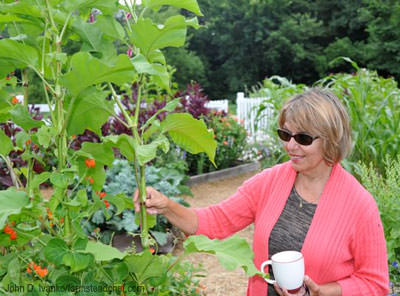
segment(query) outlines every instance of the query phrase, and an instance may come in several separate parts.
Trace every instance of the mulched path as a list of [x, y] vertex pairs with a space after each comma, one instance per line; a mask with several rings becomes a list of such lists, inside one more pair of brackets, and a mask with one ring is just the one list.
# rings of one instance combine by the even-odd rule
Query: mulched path
[[[232, 271], [225, 270], [219, 263], [217, 259], [214, 255], [204, 254], [192, 254], [185, 258], [195, 265], [201, 264], [206, 272], [206, 277], [200, 281], [206, 295], [219, 296], [241, 296], [246, 295], [247, 285], [248, 280], [243, 270], [239, 269]], [[236, 189], [246, 180], [258, 172], [253, 172], [218, 181], [210, 182], [192, 186], [191, 190], [194, 196], [184, 198], [192, 207], [205, 207], [219, 202], [227, 198], [231, 195], [235, 193]], [[246, 239], [252, 245], [253, 228], [252, 224], [238, 233], [242, 237]], [[182, 251], [182, 247], [179, 243], [173, 254], [178, 256]]]

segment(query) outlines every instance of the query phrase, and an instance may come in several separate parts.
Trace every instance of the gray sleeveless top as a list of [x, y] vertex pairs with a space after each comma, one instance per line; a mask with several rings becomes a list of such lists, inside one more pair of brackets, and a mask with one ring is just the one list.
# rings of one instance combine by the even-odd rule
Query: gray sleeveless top
[[[310, 203], [300, 197], [296, 191], [295, 186], [293, 186], [287, 202], [277, 222], [271, 232], [269, 239], [269, 258], [274, 254], [282, 251], [291, 250], [301, 251], [302, 246], [312, 220], [317, 206], [316, 204]], [[278, 296], [275, 290], [270, 283], [268, 286], [268, 296]], [[269, 271], [272, 278], [273, 278], [272, 270], [271, 267]]]

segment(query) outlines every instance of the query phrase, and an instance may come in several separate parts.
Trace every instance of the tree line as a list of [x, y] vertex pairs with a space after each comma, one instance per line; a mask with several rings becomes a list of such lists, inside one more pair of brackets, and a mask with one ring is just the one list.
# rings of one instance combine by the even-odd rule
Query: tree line
[[211, 99], [234, 99], [236, 92], [255, 85], [266, 77], [273, 75], [284, 76], [296, 83], [304, 83], [311, 84], [330, 73], [352, 71], [350, 66], [337, 57], [346, 56], [357, 62], [360, 66], [375, 70], [382, 76], [394, 76], [399, 82], [400, 76], [400, 2], [396, 0], [258, 0], [198, 0], [204, 16], [201, 20], [203, 28], [194, 32], [190, 32], [190, 39], [187, 47], [178, 51], [173, 48], [167, 49], [167, 60], [176, 67], [175, 77], [181, 88], [192, 79], [200, 82]]

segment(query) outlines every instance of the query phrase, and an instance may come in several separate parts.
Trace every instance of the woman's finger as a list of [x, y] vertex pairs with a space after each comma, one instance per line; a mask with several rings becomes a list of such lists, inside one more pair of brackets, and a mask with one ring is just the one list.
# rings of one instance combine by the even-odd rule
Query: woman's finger
[[281, 296], [283, 296], [284, 295], [282, 290], [276, 282], [274, 285], [274, 287], [277, 293]]
[[319, 295], [320, 287], [320, 286], [313, 281], [309, 276], [305, 275], [304, 280], [305, 283], [311, 293], [311, 295]]

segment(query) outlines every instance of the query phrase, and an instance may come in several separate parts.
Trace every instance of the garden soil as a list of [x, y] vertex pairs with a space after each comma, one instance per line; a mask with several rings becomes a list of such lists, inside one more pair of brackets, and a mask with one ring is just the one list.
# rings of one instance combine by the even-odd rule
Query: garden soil
[[[204, 270], [205, 277], [200, 280], [201, 287], [205, 295], [212, 296], [242, 296], [246, 295], [247, 285], [247, 278], [243, 270], [239, 268], [233, 271], [226, 271], [219, 263], [215, 255], [198, 253], [189, 255], [187, 259], [195, 265], [201, 264]], [[185, 200], [193, 207], [205, 207], [220, 202], [236, 192], [237, 188], [245, 181], [258, 172], [253, 172], [217, 181], [213, 181], [201, 184], [190, 186], [194, 197], [185, 197]], [[251, 247], [254, 226], [250, 225], [238, 233], [242, 237], [246, 239]], [[179, 255], [182, 251], [182, 246], [180, 241], [174, 251], [174, 255]]]

